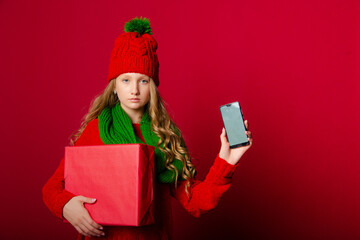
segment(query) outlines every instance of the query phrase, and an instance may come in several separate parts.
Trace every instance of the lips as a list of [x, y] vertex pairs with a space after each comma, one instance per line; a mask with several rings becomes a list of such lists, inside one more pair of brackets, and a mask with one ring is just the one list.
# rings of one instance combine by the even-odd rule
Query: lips
[[133, 103], [137, 103], [141, 101], [140, 100], [139, 98], [132, 98], [128, 100]]

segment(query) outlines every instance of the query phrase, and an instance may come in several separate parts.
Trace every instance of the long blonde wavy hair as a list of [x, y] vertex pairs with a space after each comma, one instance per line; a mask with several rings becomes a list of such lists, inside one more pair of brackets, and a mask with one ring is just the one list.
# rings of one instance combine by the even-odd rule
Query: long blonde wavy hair
[[[190, 185], [190, 179], [194, 178], [195, 174], [195, 167], [190, 160], [190, 156], [188, 150], [182, 140], [182, 135], [180, 130], [172, 120], [169, 115], [164, 105], [163, 101], [153, 80], [150, 77], [150, 100], [145, 106], [145, 111], [148, 111], [152, 121], [152, 130], [160, 139], [156, 146], [165, 154], [166, 159], [165, 163], [165, 167], [170, 170], [175, 174], [175, 186], [176, 188], [179, 174], [178, 170], [172, 163], [175, 158], [183, 162], [183, 168], [180, 174], [183, 179], [187, 180], [185, 187], [186, 194], [189, 194], [188, 188]], [[74, 144], [90, 121], [98, 117], [104, 108], [114, 106], [119, 100], [118, 96], [114, 94], [116, 80], [112, 79], [103, 91], [94, 98], [90, 104], [89, 112], [83, 117], [80, 129], [76, 131], [69, 137], [70, 145], [74, 145]], [[163, 142], [164, 144], [163, 148], [159, 147]]]

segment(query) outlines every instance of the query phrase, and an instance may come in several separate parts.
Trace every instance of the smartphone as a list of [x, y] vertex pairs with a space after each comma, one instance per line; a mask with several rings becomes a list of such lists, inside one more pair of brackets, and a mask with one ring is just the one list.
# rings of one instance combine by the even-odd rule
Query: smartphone
[[247, 130], [244, 123], [243, 116], [239, 102], [235, 102], [231, 103], [220, 106], [220, 110], [227, 136], [230, 146], [230, 148], [236, 148], [242, 146], [249, 145], [248, 137], [245, 133]]

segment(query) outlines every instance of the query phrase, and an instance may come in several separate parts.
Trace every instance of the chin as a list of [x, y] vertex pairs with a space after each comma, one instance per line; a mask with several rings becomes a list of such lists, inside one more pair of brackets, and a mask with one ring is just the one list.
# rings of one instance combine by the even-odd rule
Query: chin
[[131, 104], [127, 104], [126, 107], [134, 110], [138, 110], [144, 107], [146, 105], [144, 104], [145, 105], [138, 103], [129, 103]]

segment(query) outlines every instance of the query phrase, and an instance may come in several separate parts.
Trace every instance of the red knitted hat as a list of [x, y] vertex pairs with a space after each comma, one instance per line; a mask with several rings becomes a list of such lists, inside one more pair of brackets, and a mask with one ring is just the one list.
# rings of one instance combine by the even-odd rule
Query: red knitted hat
[[159, 69], [159, 64], [156, 52], [158, 45], [155, 39], [151, 36], [152, 32], [148, 19], [135, 17], [135, 18], [126, 23], [125, 22], [124, 32], [116, 38], [114, 47], [111, 53], [109, 68], [109, 73], [107, 79], [108, 82], [123, 73], [132, 72], [144, 74], [152, 78], [157, 86], [159, 86], [159, 79], [158, 75]]

